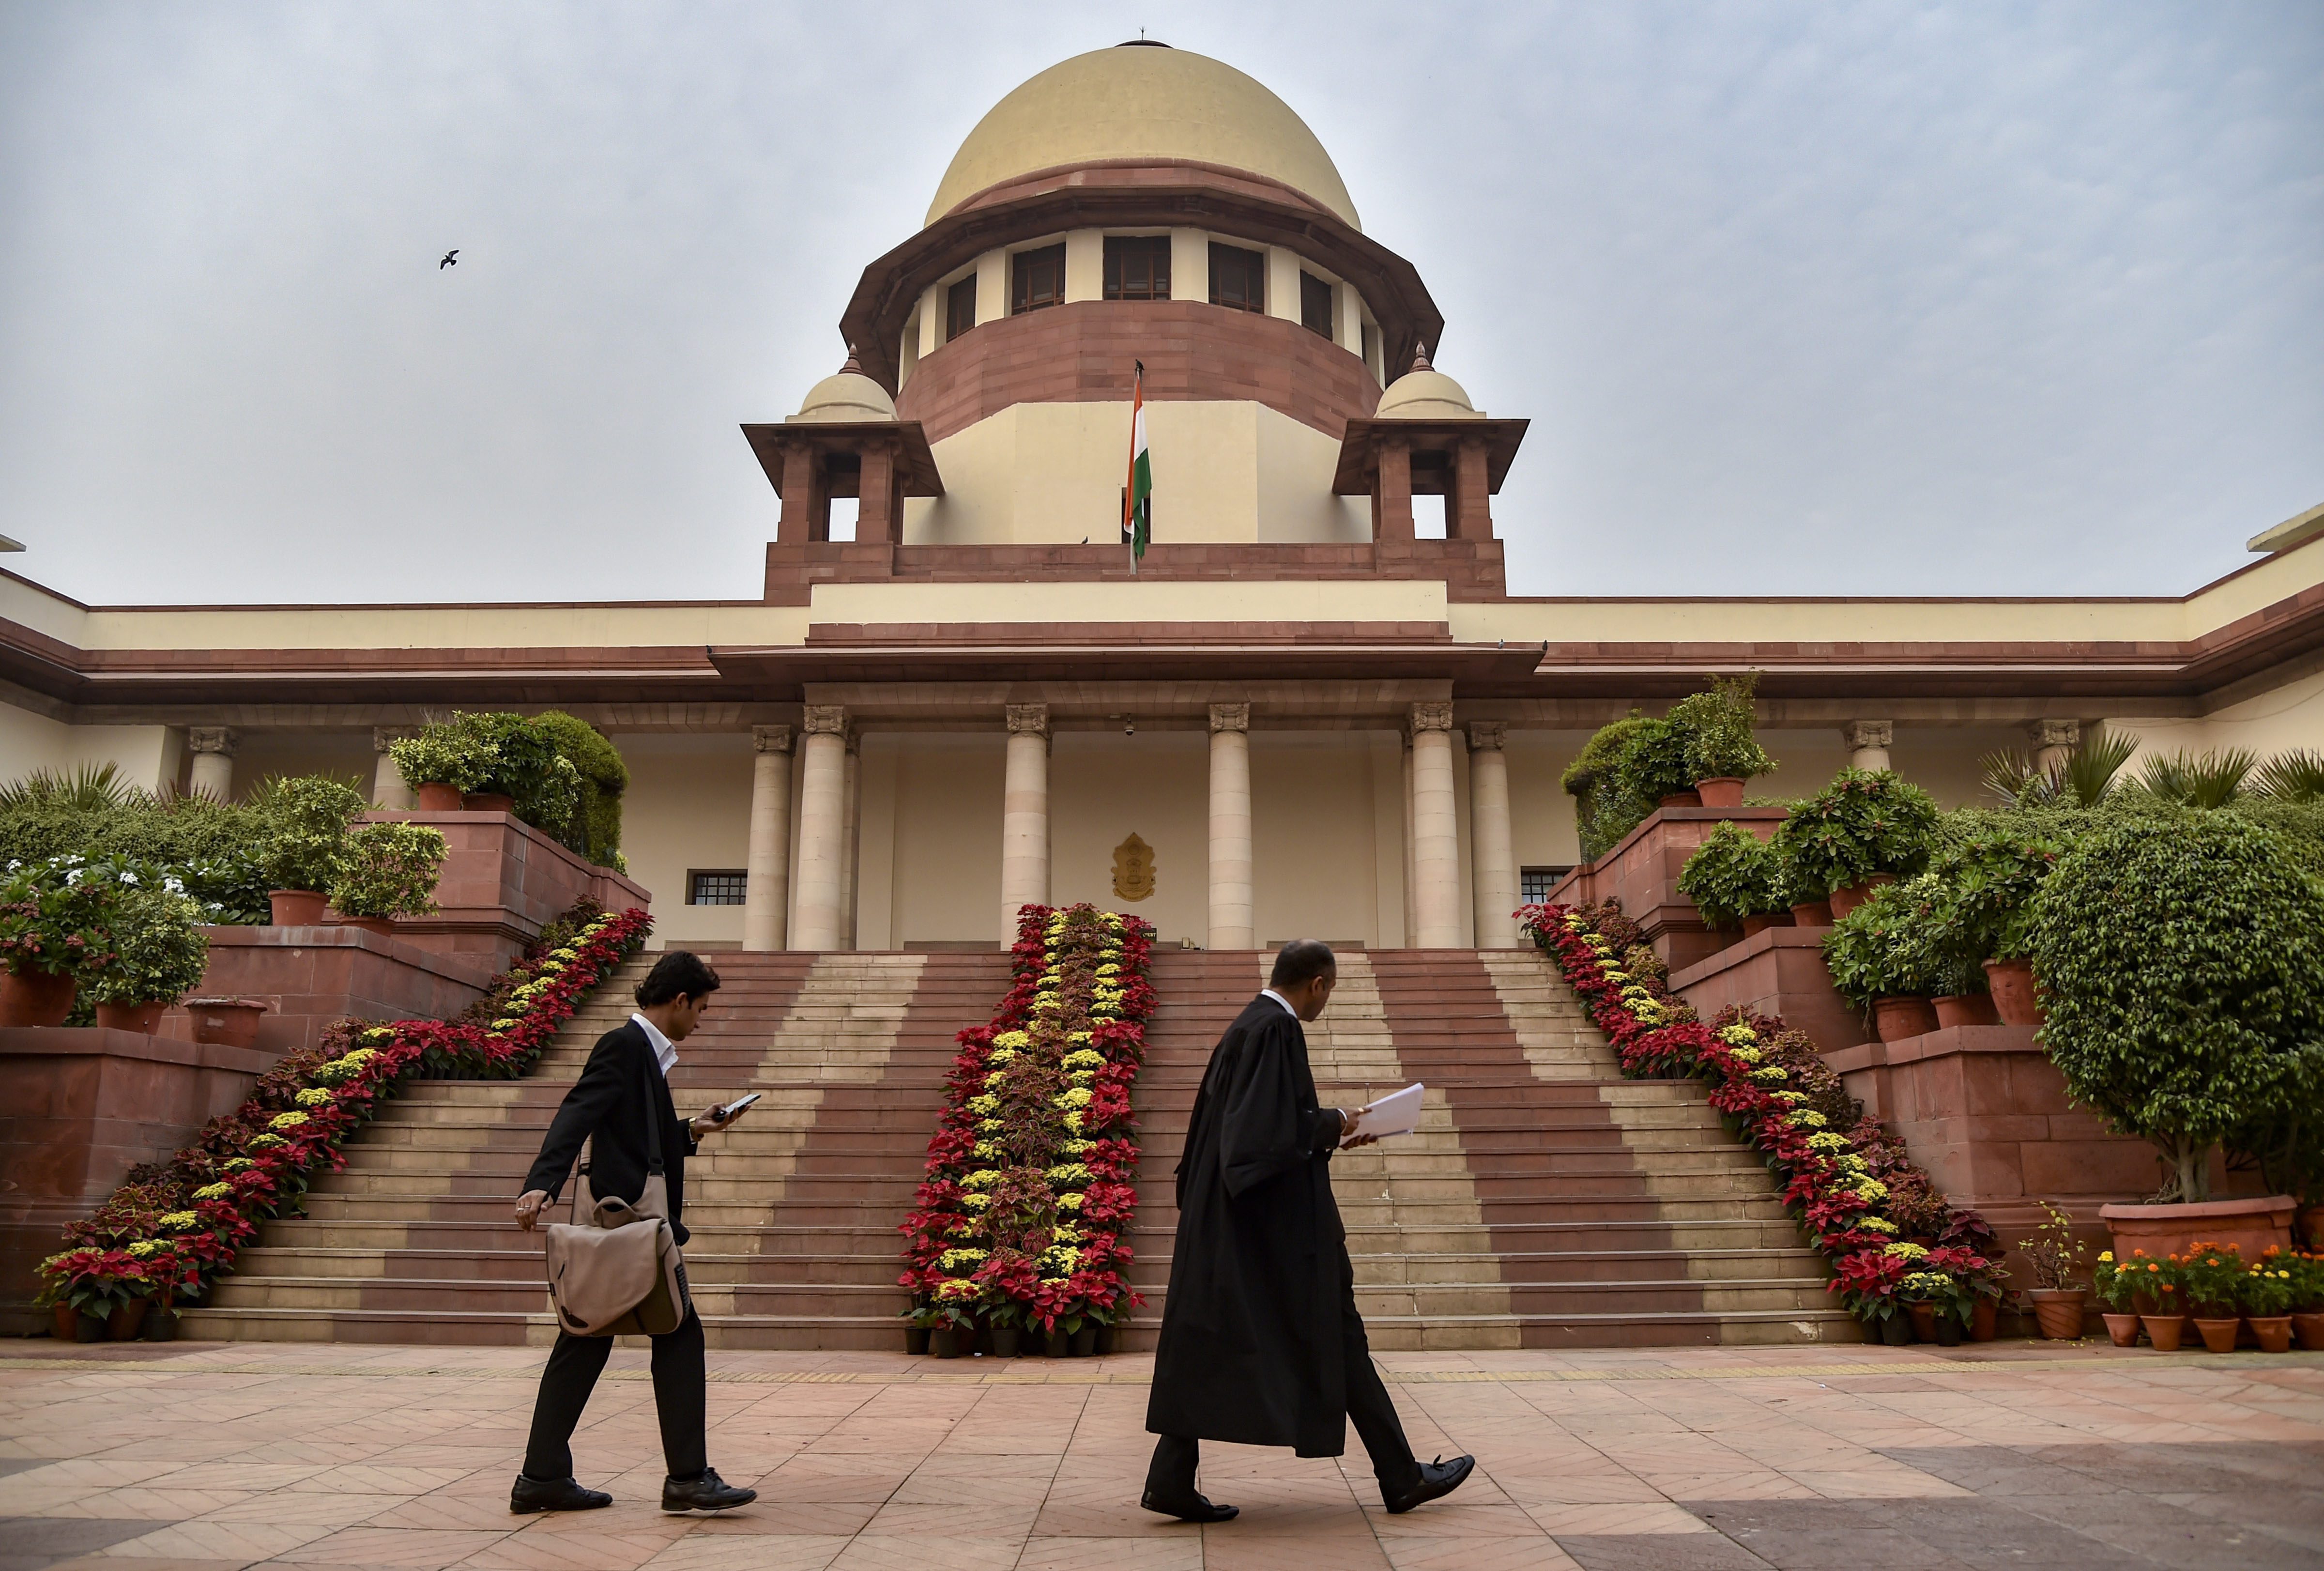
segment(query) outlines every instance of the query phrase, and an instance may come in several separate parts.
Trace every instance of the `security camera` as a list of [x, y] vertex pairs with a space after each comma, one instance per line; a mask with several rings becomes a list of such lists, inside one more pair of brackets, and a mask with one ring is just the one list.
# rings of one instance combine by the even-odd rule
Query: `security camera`
[[1123, 734], [1126, 737], [1134, 736], [1135, 733], [1134, 722], [1126, 717], [1123, 728]]

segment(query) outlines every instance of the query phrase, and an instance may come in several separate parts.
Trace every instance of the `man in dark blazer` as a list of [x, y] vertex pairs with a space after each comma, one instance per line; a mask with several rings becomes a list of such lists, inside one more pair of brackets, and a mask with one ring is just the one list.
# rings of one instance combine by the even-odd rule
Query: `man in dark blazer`
[[[580, 1078], [561, 1104], [516, 1205], [516, 1220], [528, 1232], [556, 1200], [586, 1141], [590, 1142], [590, 1185], [595, 1197], [639, 1200], [649, 1178], [650, 1120], [659, 1124], [669, 1223], [680, 1244], [689, 1237], [682, 1219], [685, 1160], [707, 1132], [731, 1126], [742, 1112], [714, 1109], [688, 1122], [677, 1117], [666, 1075], [676, 1060], [675, 1044], [690, 1036], [720, 982], [715, 971], [690, 951], [665, 953], [634, 992], [640, 1009], [622, 1025], [599, 1038]], [[668, 1473], [660, 1506], [665, 1512], [718, 1511], [749, 1503], [757, 1492], [726, 1485], [706, 1462], [705, 1334], [691, 1301], [678, 1329], [652, 1338], [651, 1373]], [[574, 1478], [569, 1440], [611, 1351], [612, 1336], [577, 1337], [560, 1331], [543, 1372], [522, 1472], [512, 1487], [510, 1508], [516, 1512], [601, 1508], [612, 1504], [611, 1494], [581, 1487]]]
[[1369, 1453], [1388, 1511], [1399, 1513], [1451, 1492], [1470, 1474], [1473, 1457], [1418, 1464], [1370, 1354], [1328, 1169], [1333, 1151], [1371, 1143], [1374, 1136], [1345, 1137], [1354, 1115], [1318, 1105], [1301, 1023], [1319, 1017], [1336, 982], [1336, 962], [1327, 945], [1303, 939], [1284, 947], [1272, 967], [1269, 985], [1235, 1019], [1214, 1050], [1194, 1104], [1177, 1180], [1178, 1222], [1146, 1426], [1158, 1436], [1141, 1502], [1147, 1510], [1195, 1522], [1226, 1521], [1238, 1512], [1195, 1492], [1200, 1439], [1293, 1448], [1302, 1457], [1340, 1456], [1351, 1419]]

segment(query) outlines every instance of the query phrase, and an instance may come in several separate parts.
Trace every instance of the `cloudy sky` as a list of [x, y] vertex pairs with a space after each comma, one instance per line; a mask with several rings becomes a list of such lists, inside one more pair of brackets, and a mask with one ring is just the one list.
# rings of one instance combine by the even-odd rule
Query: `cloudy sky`
[[1516, 591], [1540, 594], [2178, 594], [2246, 562], [2246, 538], [2324, 499], [2324, 4], [1928, 4], [1076, 5], [215, 4], [0, 3], [0, 530], [32, 548], [6, 564], [88, 601], [752, 597], [777, 507], [735, 425], [785, 415], [844, 353], [835, 323], [862, 265], [915, 230], [953, 149], [993, 100], [1049, 62], [1147, 31], [1250, 71], [1301, 113], [1333, 152], [1374, 237], [1416, 261], [1449, 322], [1439, 361], [1489, 411], [1535, 421], [1498, 510]]

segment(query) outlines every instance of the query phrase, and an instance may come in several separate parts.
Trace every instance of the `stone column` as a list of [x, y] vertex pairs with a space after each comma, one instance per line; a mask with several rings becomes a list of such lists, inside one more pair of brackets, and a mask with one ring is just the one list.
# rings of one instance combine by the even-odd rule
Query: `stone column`
[[1519, 898], [1518, 875], [1515, 863], [1503, 723], [1479, 723], [1469, 727], [1472, 869], [1475, 941], [1480, 948], [1513, 948], [1518, 947], [1518, 929], [1514, 915]]
[[860, 857], [862, 772], [862, 732], [851, 729], [845, 740], [843, 846], [844, 863], [843, 873], [843, 914], [840, 947], [853, 952], [857, 947], [856, 935]]
[[390, 752], [392, 743], [417, 735], [420, 727], [410, 726], [375, 726], [373, 731], [373, 743], [376, 757], [372, 799], [379, 807], [392, 809], [410, 809], [416, 805], [416, 794], [395, 763]]
[[1001, 947], [1013, 945], [1022, 905], [1047, 905], [1050, 901], [1050, 833], [1047, 766], [1049, 749], [1046, 704], [1006, 705], [1007, 742], [1001, 837]]
[[2043, 772], [2063, 768], [2069, 757], [2080, 742], [2080, 725], [2078, 720], [2044, 718], [2033, 721], [2028, 727], [2028, 736], [2034, 749], [2034, 763], [2037, 772]]
[[1411, 941], [1417, 947], [1455, 947], [1460, 946], [1457, 808], [1454, 789], [1452, 751], [1452, 707], [1450, 702], [1424, 702], [1412, 705], [1415, 905], [1417, 931]]
[[847, 711], [841, 706], [808, 705], [805, 708], [797, 910], [789, 947], [797, 950], [825, 951], [840, 948], [845, 910], [845, 799]]
[[187, 735], [190, 753], [189, 793], [225, 802], [232, 799], [233, 758], [240, 742], [238, 733], [230, 727], [189, 727]]
[[785, 948], [789, 901], [790, 806], [793, 735], [789, 725], [753, 726], [754, 766], [748, 845], [742, 947], [745, 951], [772, 951]]
[[1209, 870], [1209, 920], [1207, 947], [1213, 949], [1248, 949], [1255, 947], [1251, 810], [1248, 738], [1249, 707], [1247, 703], [1210, 705]]
[[1415, 539], [1411, 469], [1411, 445], [1408, 437], [1386, 437], [1379, 439], [1373, 496], [1373, 536], [1375, 544], [1385, 541], [1409, 542]]
[[1447, 538], [1478, 541], [1492, 538], [1488, 448], [1482, 438], [1464, 437], [1460, 440], [1452, 464], [1452, 490], [1446, 502]]
[[1868, 772], [1883, 771], [1891, 768], [1888, 750], [1893, 739], [1893, 723], [1888, 721], [1856, 720], [1844, 725], [1840, 730], [1844, 744], [1849, 752], [1849, 767]]
[[1403, 835], [1401, 864], [1403, 890], [1403, 945], [1408, 947], [1416, 946], [1416, 927], [1414, 794], [1414, 752], [1408, 726], [1400, 731]]

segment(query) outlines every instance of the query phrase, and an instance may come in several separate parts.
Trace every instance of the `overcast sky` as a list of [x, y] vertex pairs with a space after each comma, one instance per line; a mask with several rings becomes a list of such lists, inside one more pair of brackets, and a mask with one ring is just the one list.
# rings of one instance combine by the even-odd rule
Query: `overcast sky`
[[0, 0], [0, 530], [32, 548], [0, 562], [88, 601], [755, 597], [777, 505], [736, 424], [783, 417], [844, 353], [835, 321], [863, 264], [914, 231], [953, 150], [994, 100], [1054, 60], [1148, 31], [1250, 72], [1302, 114], [1334, 157], [1372, 236], [1416, 262], [1449, 323], [1438, 361], [1486, 410], [1534, 421], [1497, 511], [1515, 592], [1542, 594], [2179, 594], [2247, 561], [2246, 538], [2324, 499], [2324, 4], [1816, 5], [162, 5]]

